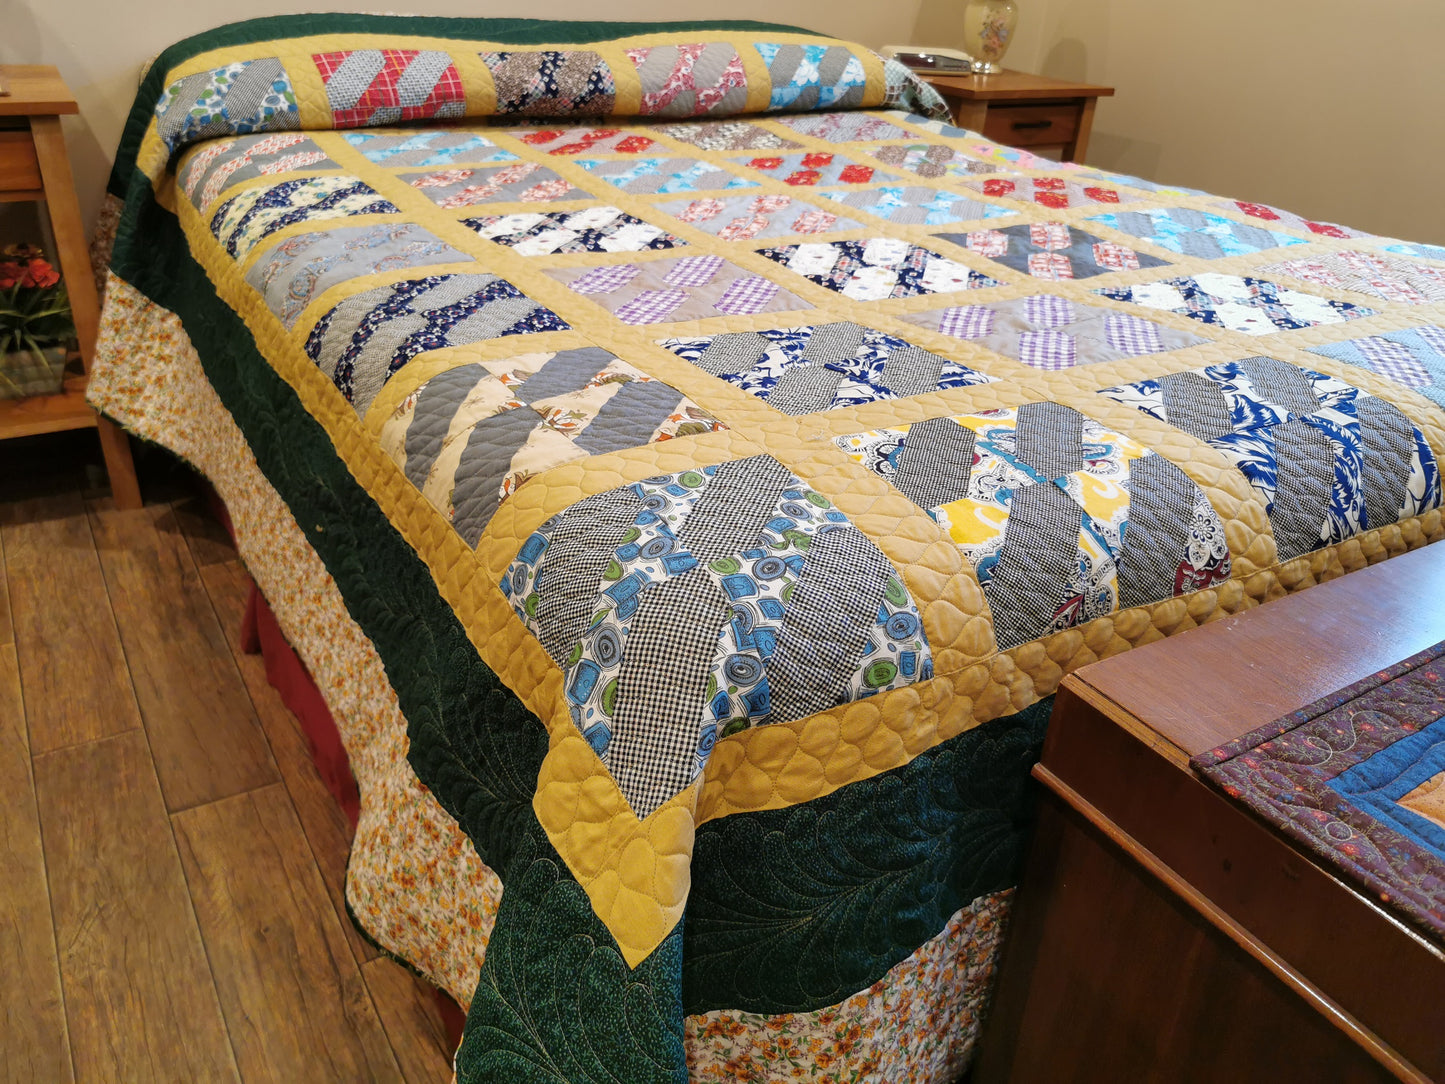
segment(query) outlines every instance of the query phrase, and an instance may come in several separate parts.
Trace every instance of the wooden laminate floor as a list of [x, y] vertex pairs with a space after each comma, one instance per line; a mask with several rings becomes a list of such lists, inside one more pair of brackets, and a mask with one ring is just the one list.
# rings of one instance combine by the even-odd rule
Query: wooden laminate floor
[[0, 442], [0, 1082], [403, 1081], [413, 1084], [450, 1079], [450, 1051], [429, 989], [358, 936], [345, 914], [342, 892], [350, 829], [316, 773], [298, 725], [266, 681], [262, 661], [239, 650], [239, 623], [248, 582], [226, 535], [209, 515], [190, 473], [156, 450], [139, 457], [146, 508], [119, 513], [107, 498], [95, 434], [84, 432]]

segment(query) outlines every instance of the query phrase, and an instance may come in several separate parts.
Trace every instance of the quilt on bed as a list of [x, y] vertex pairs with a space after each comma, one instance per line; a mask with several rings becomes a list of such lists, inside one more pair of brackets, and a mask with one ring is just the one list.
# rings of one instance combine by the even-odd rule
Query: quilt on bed
[[[1052, 692], [1065, 670], [1438, 538], [1445, 410], [1445, 252], [1006, 149], [937, 119], [930, 92], [862, 47], [759, 23], [643, 27], [327, 16], [241, 23], [168, 50], [141, 89], [111, 185], [122, 199], [96, 400], [134, 424], [123, 372], [157, 350], [132, 308], [178, 320], [211, 385], [383, 664], [408, 727], [410, 765], [505, 886], [457, 1061], [462, 1079], [678, 1080], [747, 1028], [880, 1005], [891, 974], [997, 901], [1011, 883], [1028, 812], [1023, 788]], [[876, 1077], [842, 1031], [756, 1066], [711, 1061], [740, 1079]], [[949, 1079], [967, 1042], [909, 1068], [916, 1079]], [[987, 970], [995, 941], [966, 948], [962, 969]]]

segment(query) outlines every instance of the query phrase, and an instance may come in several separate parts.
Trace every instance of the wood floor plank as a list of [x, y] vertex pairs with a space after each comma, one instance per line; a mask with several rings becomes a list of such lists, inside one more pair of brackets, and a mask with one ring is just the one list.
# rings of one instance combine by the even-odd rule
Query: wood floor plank
[[0, 1082], [19, 1084], [23, 1081], [72, 1081], [73, 1077], [43, 851], [31, 769], [15, 646], [0, 644], [0, 1032], [3, 1036], [3, 1054], [0, 1058]]
[[154, 505], [134, 511], [117, 511], [108, 500], [90, 503], [92, 530], [167, 808], [176, 811], [279, 781], [278, 772], [185, 541], [168, 505]]
[[0, 646], [13, 644], [14, 640], [13, 623], [11, 617], [7, 580], [4, 557], [3, 531], [0, 531]]
[[256, 712], [344, 930], [359, 963], [380, 957], [378, 950], [356, 930], [345, 909], [345, 884], [352, 839], [351, 827], [317, 771], [308, 746], [296, 720], [267, 679], [262, 656], [242, 653], [239, 640], [242, 615], [252, 581], [237, 560], [203, 567], [201, 576], [227, 637]]
[[452, 1077], [452, 1052], [448, 1046], [445, 1029], [432, 992], [406, 968], [390, 959], [382, 957], [362, 965], [362, 973], [408, 1084], [446, 1084]]
[[246, 1082], [395, 1081], [402, 1079], [385, 1033], [342, 931], [285, 789], [276, 785], [174, 814], [173, 823], [239, 1066]]
[[53, 496], [0, 504], [0, 537], [3, 541], [11, 614], [23, 685], [27, 692], [29, 736], [33, 752], [38, 753], [122, 733], [140, 726], [140, 718], [87, 517], [79, 493], [71, 492]]
[[172, 508], [198, 569], [225, 561], [237, 559], [237, 551], [226, 528], [217, 519], [204, 497], [197, 496], [175, 501]]
[[133, 731], [108, 740], [71, 747], [34, 758], [34, 773], [76, 1078], [85, 1081], [238, 1081], [231, 1048], [144, 733]]

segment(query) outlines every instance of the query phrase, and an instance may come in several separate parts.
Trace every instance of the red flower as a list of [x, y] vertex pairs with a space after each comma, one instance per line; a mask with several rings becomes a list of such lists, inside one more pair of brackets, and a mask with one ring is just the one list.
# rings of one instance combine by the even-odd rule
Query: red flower
[[56, 285], [60, 280], [60, 276], [50, 264], [42, 258], [29, 259], [25, 272], [23, 285], [31, 287], [46, 288]]
[[0, 263], [0, 290], [10, 290], [26, 275], [26, 266], [14, 261], [10, 262]]

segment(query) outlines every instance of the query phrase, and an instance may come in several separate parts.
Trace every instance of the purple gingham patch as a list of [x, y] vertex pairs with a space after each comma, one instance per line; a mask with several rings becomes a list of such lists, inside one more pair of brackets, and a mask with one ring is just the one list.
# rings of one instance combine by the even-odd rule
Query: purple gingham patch
[[779, 289], [778, 285], [760, 276], [749, 276], [736, 279], [727, 288], [714, 306], [718, 311], [732, 315], [754, 314], [764, 311], [770, 307]]
[[944, 309], [939, 321], [938, 330], [943, 334], [962, 339], [981, 339], [991, 333], [997, 315], [994, 310], [983, 306], [958, 306]]
[[571, 289], [578, 294], [609, 293], [627, 285], [641, 270], [641, 266], [634, 264], [617, 265], [593, 268], [572, 282]]
[[665, 282], [674, 287], [699, 287], [709, 284], [725, 262], [723, 257], [712, 255], [679, 258], [664, 278]]
[[1077, 344], [1072, 335], [1052, 330], [1037, 331], [1027, 331], [1020, 334], [1018, 358], [1021, 362], [1032, 367], [1045, 370], [1061, 370], [1075, 367]]
[[659, 322], [667, 319], [673, 312], [688, 296], [684, 290], [678, 289], [643, 291], [629, 301], [614, 310], [614, 314], [619, 320], [631, 325], [638, 325]]
[[1129, 314], [1111, 312], [1106, 319], [1106, 340], [1109, 346], [1132, 356], [1162, 352], [1165, 348], [1160, 336], [1158, 325]]
[[1404, 345], [1386, 339], [1377, 337], [1368, 337], [1356, 341], [1354, 345], [1368, 361], [1371, 369], [1407, 387], [1414, 388], [1428, 387], [1433, 381], [1432, 376]]
[[1426, 325], [1416, 329], [1416, 333], [1428, 344], [1439, 353], [1445, 354], [1445, 330], [1439, 327]]
[[1052, 295], [1038, 295], [1026, 298], [1024, 304], [1026, 317], [1030, 323], [1042, 328], [1053, 329], [1073, 323], [1077, 319], [1072, 302], [1065, 298]]

